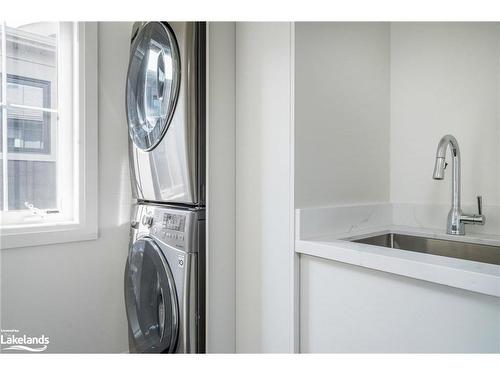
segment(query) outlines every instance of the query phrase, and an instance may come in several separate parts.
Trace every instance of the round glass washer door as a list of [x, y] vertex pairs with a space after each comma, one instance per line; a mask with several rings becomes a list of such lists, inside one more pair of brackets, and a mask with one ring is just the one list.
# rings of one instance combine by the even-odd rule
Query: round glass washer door
[[177, 298], [173, 276], [167, 261], [157, 244], [150, 237], [142, 237], [133, 244], [128, 256], [125, 274], [125, 297], [127, 317], [135, 351], [140, 353], [151, 352], [156, 353], [175, 352], [178, 336], [179, 314]]
[[127, 117], [130, 137], [136, 146], [145, 151], [150, 151], [159, 143], [168, 129], [176, 106], [181, 78], [179, 50], [174, 33], [167, 24], [160, 22], [148, 22], [140, 28], [132, 43], [127, 79], [126, 96]]

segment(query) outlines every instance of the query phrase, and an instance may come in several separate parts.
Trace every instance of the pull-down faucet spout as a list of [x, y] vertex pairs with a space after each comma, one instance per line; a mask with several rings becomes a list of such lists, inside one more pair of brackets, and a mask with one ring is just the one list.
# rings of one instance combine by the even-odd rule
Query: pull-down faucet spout
[[461, 166], [460, 151], [458, 142], [454, 136], [450, 135], [444, 135], [441, 139], [438, 145], [436, 156], [433, 178], [437, 180], [443, 180], [447, 164], [445, 158], [449, 146], [452, 158], [452, 206], [448, 215], [447, 228], [447, 233], [455, 235], [465, 235], [465, 224], [477, 224], [484, 225], [486, 219], [482, 214], [482, 199], [478, 196], [479, 215], [475, 215], [463, 214], [461, 208]]

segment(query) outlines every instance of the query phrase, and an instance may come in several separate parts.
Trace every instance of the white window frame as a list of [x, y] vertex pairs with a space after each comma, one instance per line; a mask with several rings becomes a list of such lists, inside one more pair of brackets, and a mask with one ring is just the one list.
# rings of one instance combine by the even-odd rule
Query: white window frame
[[[46, 215], [42, 221], [8, 226], [0, 222], [0, 249], [36, 246], [59, 243], [88, 240], [95, 240], [98, 236], [98, 193], [97, 189], [98, 179], [98, 80], [97, 22], [79, 22], [74, 25], [77, 30], [76, 46], [77, 56], [74, 66], [76, 70], [73, 85], [73, 97], [77, 105], [73, 105], [73, 135], [74, 141], [73, 182], [74, 193], [73, 202], [65, 202], [66, 205], [71, 204], [71, 219], [57, 214]], [[64, 150], [64, 145], [57, 145], [59, 155], [63, 155], [69, 150]], [[58, 107], [64, 106], [65, 102], [59, 102]], [[58, 173], [58, 179], [62, 173]]]

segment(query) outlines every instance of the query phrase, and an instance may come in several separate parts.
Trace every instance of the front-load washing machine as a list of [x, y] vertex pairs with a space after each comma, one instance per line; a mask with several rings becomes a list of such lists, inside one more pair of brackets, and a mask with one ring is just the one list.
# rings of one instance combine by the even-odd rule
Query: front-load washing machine
[[125, 272], [125, 300], [128, 323], [129, 339], [129, 348], [131, 353], [205, 353], [205, 300], [204, 287], [205, 239], [204, 210], [194, 208], [182, 209], [150, 204], [137, 204], [133, 209], [130, 245]]
[[126, 110], [129, 133], [129, 151], [133, 196], [139, 200], [201, 206], [205, 203], [205, 82], [206, 51], [205, 22], [142, 22], [133, 24], [131, 46], [126, 88]]

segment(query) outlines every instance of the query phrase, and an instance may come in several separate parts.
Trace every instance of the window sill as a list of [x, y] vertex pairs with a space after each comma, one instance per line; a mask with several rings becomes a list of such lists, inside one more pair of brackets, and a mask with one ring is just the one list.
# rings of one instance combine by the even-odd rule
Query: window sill
[[44, 225], [37, 224], [32, 226], [4, 228], [0, 231], [1, 237], [1, 250], [5, 249], [27, 247], [33, 247], [53, 244], [91, 240], [96, 240], [98, 237], [97, 225], [86, 225], [73, 222], [65, 222], [63, 223], [48, 223]]

